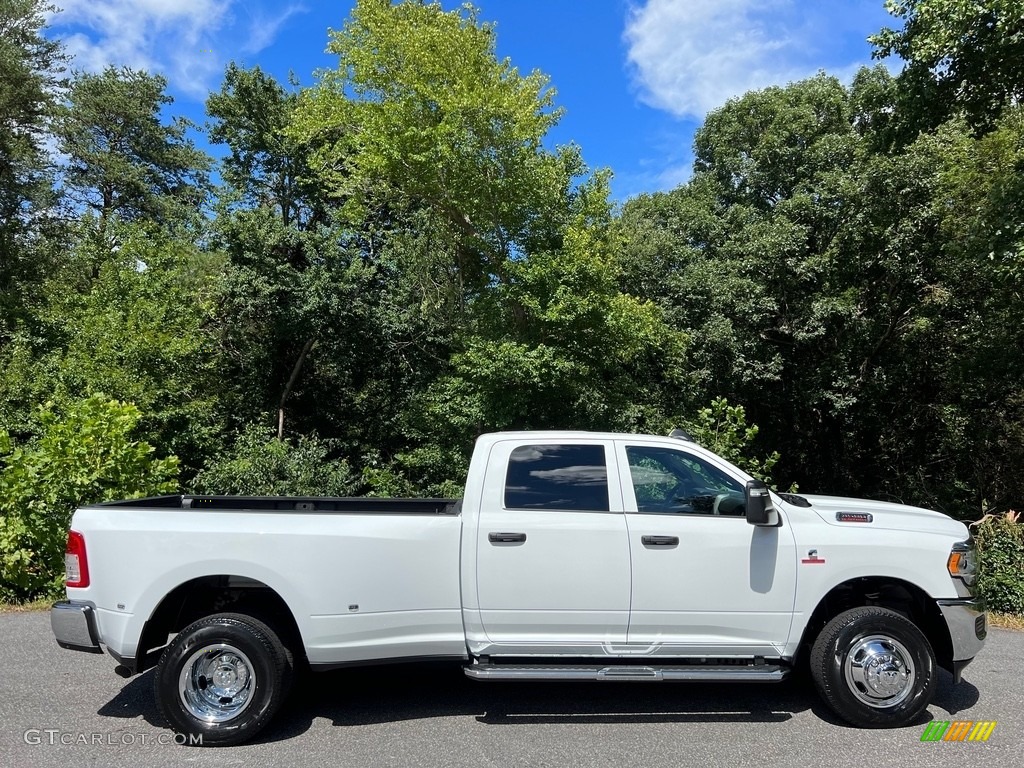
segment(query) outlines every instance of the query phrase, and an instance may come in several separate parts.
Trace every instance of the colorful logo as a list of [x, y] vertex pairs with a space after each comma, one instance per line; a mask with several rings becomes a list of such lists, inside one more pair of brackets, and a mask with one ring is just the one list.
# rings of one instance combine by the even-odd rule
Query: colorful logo
[[818, 552], [817, 549], [809, 549], [807, 558], [801, 560], [801, 564], [824, 564], [826, 561], [818, 556]]
[[997, 721], [933, 721], [927, 725], [921, 737], [921, 742], [950, 741], [987, 741], [997, 725]]

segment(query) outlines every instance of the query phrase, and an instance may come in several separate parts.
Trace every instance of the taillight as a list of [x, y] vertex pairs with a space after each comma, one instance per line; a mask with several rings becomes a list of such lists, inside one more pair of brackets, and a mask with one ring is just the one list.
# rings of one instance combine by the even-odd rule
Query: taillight
[[72, 530], [68, 533], [65, 558], [66, 586], [74, 588], [83, 588], [88, 587], [90, 582], [86, 552], [85, 541], [81, 533]]

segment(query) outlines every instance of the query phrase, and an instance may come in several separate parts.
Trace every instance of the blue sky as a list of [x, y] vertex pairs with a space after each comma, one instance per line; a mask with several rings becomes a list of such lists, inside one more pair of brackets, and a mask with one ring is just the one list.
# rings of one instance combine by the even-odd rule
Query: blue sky
[[[866, 37], [894, 20], [885, 13], [882, 0], [476, 0], [482, 19], [496, 23], [498, 52], [524, 71], [538, 69], [549, 75], [566, 115], [550, 137], [554, 144], [577, 142], [591, 167], [608, 167], [614, 172], [613, 193], [620, 200], [644, 192], [671, 189], [687, 179], [692, 161], [692, 137], [707, 111], [748, 90], [800, 79], [823, 69], [847, 82], [860, 65], [872, 63]], [[285, 0], [61, 0], [63, 11], [52, 18], [50, 35], [64, 40], [77, 68], [96, 72], [108, 64], [133, 66], [165, 75], [175, 103], [170, 111], [202, 124], [205, 95], [218, 87], [227, 62], [259, 66], [284, 81], [292, 72], [304, 86], [314, 83], [314, 71], [337, 64], [325, 51], [328, 27], [341, 28], [355, 0]], [[446, 9], [460, 4], [444, 0]]]

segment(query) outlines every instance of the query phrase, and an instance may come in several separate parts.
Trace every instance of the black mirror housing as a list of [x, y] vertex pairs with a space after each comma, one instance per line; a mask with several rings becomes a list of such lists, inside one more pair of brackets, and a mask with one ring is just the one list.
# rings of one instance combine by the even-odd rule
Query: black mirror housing
[[749, 480], [745, 488], [745, 513], [747, 522], [756, 526], [773, 526], [777, 524], [778, 517], [773, 505], [767, 485], [761, 480]]

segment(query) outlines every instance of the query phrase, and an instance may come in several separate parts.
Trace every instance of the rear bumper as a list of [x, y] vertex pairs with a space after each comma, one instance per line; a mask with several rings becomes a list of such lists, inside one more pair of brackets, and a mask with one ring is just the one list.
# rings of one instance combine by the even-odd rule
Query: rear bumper
[[954, 680], [959, 683], [961, 670], [974, 658], [981, 649], [987, 636], [987, 616], [979, 600], [971, 599], [957, 599], [953, 600], [938, 600], [937, 604], [945, 619], [952, 643]]
[[51, 628], [57, 643], [61, 648], [96, 653], [102, 653], [98, 638], [93, 607], [89, 604], [64, 600], [54, 604], [50, 612]]

